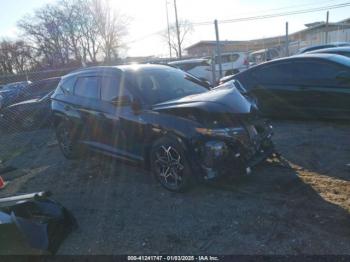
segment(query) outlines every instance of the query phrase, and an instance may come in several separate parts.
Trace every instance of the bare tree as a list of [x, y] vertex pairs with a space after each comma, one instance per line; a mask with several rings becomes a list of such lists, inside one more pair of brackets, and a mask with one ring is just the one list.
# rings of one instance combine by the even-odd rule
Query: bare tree
[[[168, 37], [168, 29], [161, 33], [161, 35], [162, 39], [166, 42], [169, 47], [175, 52], [177, 58], [178, 56], [179, 58], [179, 47], [178, 42], [176, 25], [174, 24], [173, 24], [169, 26], [169, 33], [170, 35]], [[179, 27], [180, 43], [181, 51], [183, 51], [183, 46], [186, 40], [186, 37], [190, 35], [194, 30], [192, 24], [187, 20], [182, 20], [180, 21], [179, 22]]]
[[123, 15], [112, 9], [110, 5], [110, 1], [106, 0], [92, 0], [92, 10], [101, 39], [101, 46], [104, 56], [104, 61], [108, 63], [118, 58], [118, 53], [119, 49], [123, 46], [122, 42], [122, 38], [127, 34], [127, 27], [130, 21], [129, 18]]
[[18, 26], [31, 45], [37, 48], [37, 57], [40, 57], [44, 67], [61, 67], [62, 65], [95, 63], [102, 59], [108, 63], [118, 56], [118, 52], [122, 45], [122, 39], [127, 33], [128, 19], [112, 9], [108, 0], [61, 0], [53, 4], [48, 4], [43, 8], [39, 9], [31, 16], [27, 16], [18, 22]]
[[23, 72], [30, 69], [31, 67], [35, 65], [36, 61], [33, 57], [34, 50], [23, 41], [16, 41], [2, 40], [0, 43], [0, 72], [5, 73], [9, 73], [11, 74], [16, 73]]
[[37, 56], [42, 58], [43, 65], [51, 67], [60, 66], [68, 63], [69, 59], [69, 44], [63, 32], [63, 24], [62, 17], [59, 10], [54, 5], [48, 5], [44, 8], [40, 9], [35, 12], [34, 16], [27, 16], [18, 22], [18, 26], [24, 33], [30, 43], [37, 48], [38, 51]]
[[85, 1], [81, 5], [81, 13], [85, 13], [79, 17], [80, 31], [80, 42], [82, 49], [82, 57], [85, 64], [89, 61], [93, 63], [96, 63], [98, 59], [98, 55], [101, 50], [101, 40], [100, 42], [98, 27], [96, 26], [97, 22], [97, 18], [94, 13], [93, 9], [90, 5], [90, 2]]

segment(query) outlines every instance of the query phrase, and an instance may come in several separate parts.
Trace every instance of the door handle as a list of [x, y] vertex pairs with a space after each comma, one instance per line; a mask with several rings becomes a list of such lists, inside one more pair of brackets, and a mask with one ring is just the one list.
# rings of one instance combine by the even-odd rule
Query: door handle
[[69, 111], [71, 110], [71, 106], [67, 105], [65, 105], [64, 108], [64, 110]]
[[303, 86], [299, 87], [299, 90], [307, 90], [307, 88]]

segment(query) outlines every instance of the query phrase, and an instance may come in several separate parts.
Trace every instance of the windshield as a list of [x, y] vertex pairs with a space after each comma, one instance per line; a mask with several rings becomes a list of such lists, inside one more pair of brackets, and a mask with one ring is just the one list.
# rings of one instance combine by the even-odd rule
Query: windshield
[[151, 105], [195, 94], [203, 93], [209, 91], [199, 80], [183, 72], [183, 71], [171, 68], [162, 68], [160, 69], [147, 69], [140, 71], [136, 70], [127, 73], [127, 81], [134, 90], [139, 94], [146, 104]]

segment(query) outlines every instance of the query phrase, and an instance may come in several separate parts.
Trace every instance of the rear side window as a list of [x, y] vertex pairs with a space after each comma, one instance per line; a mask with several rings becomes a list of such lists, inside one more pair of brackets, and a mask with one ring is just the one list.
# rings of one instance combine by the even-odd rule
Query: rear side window
[[295, 62], [296, 67], [295, 68], [295, 82], [299, 81], [304, 84], [310, 84], [329, 85], [335, 83], [336, 77], [342, 69], [338, 66], [332, 63], [319, 62], [315, 61], [307, 61], [303, 62]]
[[[225, 56], [221, 56], [221, 63], [227, 63], [228, 61], [228, 57], [226, 54]], [[219, 62], [219, 57], [215, 57], [216, 63], [217, 64], [219, 64], [220, 60]]]
[[94, 99], [99, 99], [100, 95], [99, 84], [99, 77], [94, 76], [90, 76], [88, 77], [78, 77], [74, 88], [74, 94], [77, 96]]
[[[239, 59], [239, 55], [237, 54], [232, 54], [228, 55], [225, 55], [221, 56], [221, 62], [224, 63], [231, 63], [237, 61]], [[216, 64], [220, 63], [219, 62], [219, 58], [217, 57], [215, 57], [216, 61]]]
[[239, 59], [239, 55], [237, 54], [232, 54], [231, 56], [230, 54], [229, 60], [230, 62], [234, 62], [238, 60]]

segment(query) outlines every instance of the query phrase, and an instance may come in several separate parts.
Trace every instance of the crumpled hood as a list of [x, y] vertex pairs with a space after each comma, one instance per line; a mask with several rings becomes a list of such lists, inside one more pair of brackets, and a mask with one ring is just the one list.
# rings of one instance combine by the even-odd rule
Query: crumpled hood
[[225, 88], [217, 88], [207, 92], [199, 94], [187, 96], [182, 98], [168, 101], [154, 105], [153, 108], [155, 110], [162, 110], [180, 108], [203, 108], [207, 111], [212, 112], [228, 113], [241, 114], [246, 114], [251, 112], [252, 104], [232, 85]]

